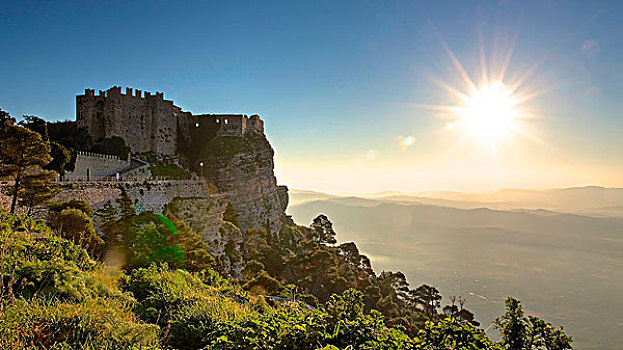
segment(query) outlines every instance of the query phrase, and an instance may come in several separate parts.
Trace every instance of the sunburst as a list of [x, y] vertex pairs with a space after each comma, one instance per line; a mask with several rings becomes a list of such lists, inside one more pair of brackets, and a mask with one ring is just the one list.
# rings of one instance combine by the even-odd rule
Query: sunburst
[[467, 140], [473, 140], [480, 144], [488, 144], [492, 151], [496, 151], [496, 145], [502, 141], [506, 144], [511, 145], [515, 134], [543, 144], [545, 143], [525, 128], [526, 119], [534, 117], [533, 113], [529, 112], [527, 106], [529, 102], [549, 89], [531, 90], [526, 83], [537, 69], [538, 63], [521, 74], [515, 79], [508, 79], [506, 75], [509, 68], [514, 46], [514, 40], [510, 40], [511, 46], [497, 67], [491, 67], [485, 55], [484, 40], [480, 40], [480, 80], [476, 81], [470, 76], [454, 53], [440, 35], [438, 31], [434, 28], [452, 64], [461, 80], [461, 84], [454, 86], [440, 79], [433, 79], [434, 82], [448, 93], [448, 98], [452, 103], [445, 105], [434, 105], [416, 104], [417, 107], [435, 110], [440, 112], [441, 116], [450, 121], [446, 125], [447, 130], [460, 130], [461, 135], [451, 149], [455, 148]]

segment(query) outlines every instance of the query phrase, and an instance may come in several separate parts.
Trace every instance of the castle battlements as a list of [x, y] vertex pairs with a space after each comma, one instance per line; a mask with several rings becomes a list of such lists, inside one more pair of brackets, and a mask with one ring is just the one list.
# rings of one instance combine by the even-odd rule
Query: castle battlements
[[78, 150], [77, 155], [83, 157], [95, 158], [111, 160], [119, 160], [124, 161], [123, 159], [118, 156], [91, 152], [83, 151], [79, 151]]
[[201, 135], [222, 136], [242, 136], [246, 133], [252, 131], [263, 133], [264, 129], [263, 120], [257, 115], [231, 114], [208, 114], [194, 115], [190, 112], [186, 112], [169, 100], [165, 100], [163, 91], [154, 93], [126, 87], [123, 94], [121, 86], [114, 86], [106, 90], [100, 90], [96, 96], [94, 89], [85, 89], [85, 94], [76, 96], [76, 120], [79, 127], [85, 128], [93, 140], [115, 137], [121, 137], [130, 148], [132, 153], [146, 153], [151, 152], [164, 155], [172, 155], [177, 153], [180, 139], [187, 141], [193, 135], [198, 135], [194, 129], [204, 127], [210, 128], [208, 132]]
[[127, 86], [124, 94], [119, 86], [114, 86], [106, 90], [100, 90], [96, 96], [95, 94], [95, 90], [87, 88], [86, 87], [84, 95], [77, 95], [77, 98], [95, 98], [93, 97], [108, 98], [121, 96], [128, 97], [132, 97], [140, 99], [150, 100], [152, 99], [170, 102], [173, 101], [164, 100], [164, 92], [157, 92], [152, 95], [151, 93], [146, 91], [144, 92], [138, 89], [134, 89]]

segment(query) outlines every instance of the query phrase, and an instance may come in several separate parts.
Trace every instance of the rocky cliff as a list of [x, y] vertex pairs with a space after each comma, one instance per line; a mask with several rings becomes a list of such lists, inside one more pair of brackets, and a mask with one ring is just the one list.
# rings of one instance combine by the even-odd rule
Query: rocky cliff
[[[231, 136], [217, 136], [207, 142], [197, 143], [195, 157], [204, 163], [203, 175], [206, 179], [196, 180], [128, 182], [118, 183], [99, 183], [95, 182], [66, 184], [57, 200], [84, 199], [95, 209], [102, 208], [107, 202], [116, 206], [123, 187], [138, 210], [159, 211], [170, 211], [178, 218], [191, 226], [209, 245], [209, 252], [221, 261], [224, 271], [237, 278], [241, 278], [241, 269], [244, 263], [245, 231], [256, 228], [278, 233], [282, 223], [294, 224], [285, 214], [288, 203], [288, 189], [284, 186], [278, 186], [274, 174], [273, 150], [263, 132], [252, 131], [241, 137]], [[224, 219], [228, 206], [230, 209], [229, 218]], [[211, 183], [219, 189], [217, 193]]]
[[228, 195], [233, 208], [236, 212], [238, 225], [242, 231], [254, 228], [262, 228], [276, 232], [284, 220], [289, 220], [285, 214], [288, 203], [288, 197], [287, 186], [278, 186], [274, 174], [273, 150], [264, 134], [259, 132], [250, 132], [241, 137], [222, 136], [212, 139], [201, 152], [204, 160], [204, 174], [221, 192]]

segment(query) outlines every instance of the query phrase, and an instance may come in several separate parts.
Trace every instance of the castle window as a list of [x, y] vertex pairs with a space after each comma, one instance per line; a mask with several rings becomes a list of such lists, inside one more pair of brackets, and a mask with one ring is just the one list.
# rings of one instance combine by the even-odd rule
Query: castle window
[[195, 125], [196, 129], [197, 128], [199, 127], [199, 123], [197, 122]]
[[216, 123], [220, 123], [220, 121], [218, 117], [216, 120]]
[[225, 124], [228, 124], [228, 119], [224, 119]]

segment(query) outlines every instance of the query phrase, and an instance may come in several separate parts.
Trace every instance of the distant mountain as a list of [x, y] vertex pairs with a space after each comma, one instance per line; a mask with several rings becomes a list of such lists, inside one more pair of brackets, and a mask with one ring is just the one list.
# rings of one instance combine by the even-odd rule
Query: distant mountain
[[[390, 191], [360, 195], [359, 197], [377, 200], [385, 202], [410, 203], [468, 209], [485, 208], [501, 210], [542, 210], [566, 213], [573, 213], [587, 216], [604, 217], [623, 217], [623, 188], [607, 188], [594, 186], [558, 189], [538, 190], [514, 189], [504, 189], [496, 192], [486, 193], [466, 193], [447, 191], [414, 193], [403, 193], [395, 191]], [[345, 197], [318, 192], [292, 190], [291, 195], [291, 204], [296, 205], [315, 200], [323, 200]]]
[[337, 198], [338, 196], [328, 194], [321, 192], [306, 190], [289, 189], [289, 202], [290, 206], [297, 205], [308, 202], [312, 201], [321, 200], [332, 198]]
[[534, 203], [533, 208], [538, 208], [535, 197], [545, 198], [550, 202], [541, 207], [552, 207], [555, 203], [567, 205], [562, 209], [600, 208], [597, 197], [614, 198], [621, 189], [583, 188], [545, 191], [512, 191], [513, 201], [506, 204], [513, 210], [496, 210], [485, 208], [466, 209], [422, 203], [428, 198], [429, 203], [463, 205], [468, 202], [448, 199], [420, 197], [411, 195], [374, 198], [338, 197], [324, 194], [326, 198], [291, 206], [288, 211], [298, 223], [307, 224], [319, 213], [324, 213], [332, 220], [340, 241], [356, 241], [361, 250], [370, 257], [376, 270], [403, 270], [413, 286], [423, 283], [437, 284], [443, 296], [461, 295], [467, 298], [467, 307], [475, 313], [484, 325], [503, 312], [503, 298], [509, 295], [517, 296], [530, 311], [536, 310], [550, 322], [565, 324], [567, 332], [574, 336], [576, 349], [616, 349], [620, 343], [619, 336], [623, 330], [620, 322], [623, 306], [620, 302], [620, 295], [623, 290], [623, 217], [591, 217], [542, 209], [518, 209], [511, 203]]
[[489, 208], [498, 209], [545, 209], [554, 211], [569, 212], [594, 216], [623, 216], [623, 188], [607, 188], [595, 186], [556, 189], [538, 190], [512, 189], [505, 189], [491, 193], [430, 192], [418, 194], [417, 197], [425, 197], [450, 201], [458, 205], [470, 203], [478, 203]]

